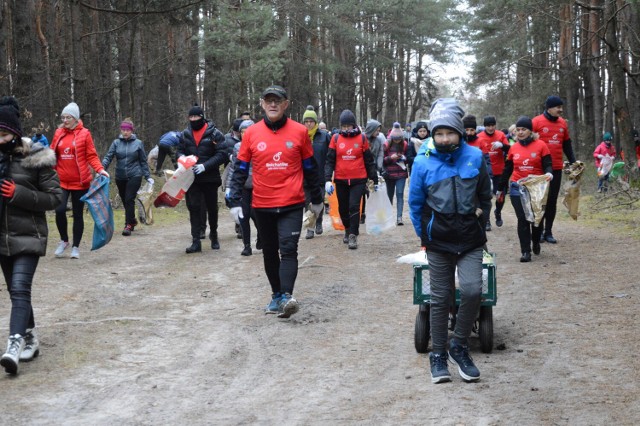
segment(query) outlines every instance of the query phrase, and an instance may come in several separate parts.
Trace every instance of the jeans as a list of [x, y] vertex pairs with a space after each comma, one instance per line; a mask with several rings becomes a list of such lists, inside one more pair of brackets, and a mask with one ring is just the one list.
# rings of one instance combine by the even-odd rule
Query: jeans
[[218, 184], [211, 182], [194, 182], [188, 190], [186, 194], [186, 201], [189, 213], [191, 228], [191, 235], [193, 240], [199, 240], [201, 231], [206, 224], [201, 223], [202, 212], [202, 205], [206, 205], [206, 212], [208, 215], [210, 230], [209, 238], [212, 240], [217, 239], [218, 213], [218, 204], [217, 200], [218, 194]]
[[526, 220], [524, 209], [522, 205], [520, 196], [515, 196], [512, 191], [510, 198], [512, 204], [517, 218], [517, 229], [521, 252], [531, 252], [531, 241], [539, 241], [542, 234], [542, 225], [536, 227], [530, 222]]
[[140, 188], [142, 177], [138, 176], [123, 180], [116, 179], [116, 185], [118, 189], [121, 200], [122, 199], [125, 211], [125, 224], [134, 225], [137, 223], [135, 217], [135, 201], [137, 194], [137, 192]]
[[263, 248], [263, 260], [265, 271], [273, 293], [286, 293], [293, 294], [294, 287], [298, 271], [298, 245], [302, 226], [303, 206], [282, 211], [278, 211], [258, 209], [254, 209], [254, 213], [258, 232]]
[[342, 181], [335, 181], [335, 188], [338, 201], [338, 208], [340, 217], [345, 229], [345, 233], [348, 234], [359, 235], [360, 215], [360, 202], [365, 190], [365, 182], [352, 184]]
[[403, 195], [405, 187], [406, 182], [406, 178], [402, 178], [397, 180], [391, 179], [387, 179], [385, 182], [387, 190], [387, 193], [392, 205], [393, 203], [394, 192], [397, 199], [397, 218], [401, 218], [403, 213], [403, 206], [404, 202]]
[[33, 278], [39, 261], [39, 256], [35, 255], [26, 255], [6, 256], [0, 255], [0, 263], [12, 304], [10, 319], [10, 335], [19, 334], [24, 336], [27, 329], [31, 329], [35, 327], [34, 315], [31, 303], [31, 291]]
[[447, 343], [449, 310], [453, 302], [453, 288], [455, 281], [456, 265], [458, 277], [461, 301], [457, 313], [457, 317], [453, 337], [460, 344], [467, 345], [469, 336], [478, 313], [481, 299], [482, 287], [482, 261], [483, 249], [480, 247], [464, 254], [439, 253], [427, 251], [428, 258], [431, 295], [430, 316], [432, 343], [433, 353], [440, 353], [445, 352]]
[[55, 215], [56, 225], [62, 241], [68, 242], [69, 238], [67, 228], [67, 219], [66, 212], [69, 195], [71, 195], [73, 224], [73, 236], [72, 247], [79, 247], [82, 238], [84, 227], [83, 213], [84, 209], [84, 202], [79, 199], [88, 191], [88, 189], [78, 190], [70, 190], [62, 189], [62, 200], [60, 205], [55, 210]]

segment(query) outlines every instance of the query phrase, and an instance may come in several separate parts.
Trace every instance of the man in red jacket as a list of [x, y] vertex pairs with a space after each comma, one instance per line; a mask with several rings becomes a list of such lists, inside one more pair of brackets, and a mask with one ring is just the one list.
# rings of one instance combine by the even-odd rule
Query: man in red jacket
[[550, 184], [545, 213], [543, 221], [544, 225], [544, 230], [541, 238], [541, 242], [545, 241], [554, 244], [558, 241], [553, 237], [552, 229], [556, 213], [558, 197], [561, 185], [562, 172], [564, 164], [563, 159], [563, 152], [567, 157], [570, 164], [575, 162], [575, 156], [572, 148], [572, 144], [567, 123], [561, 116], [563, 112], [563, 102], [560, 97], [552, 95], [548, 97], [545, 103], [545, 111], [541, 114], [533, 118], [533, 132], [538, 133], [541, 140], [547, 144], [551, 153], [553, 178]]
[[266, 308], [266, 314], [276, 314], [281, 318], [288, 318], [299, 310], [299, 304], [292, 296], [298, 269], [298, 244], [302, 227], [303, 211], [305, 204], [304, 184], [308, 187], [311, 203], [310, 210], [318, 216], [323, 209], [320, 174], [314, 157], [312, 144], [305, 126], [285, 116], [289, 103], [285, 89], [273, 84], [262, 93], [261, 106], [264, 111], [264, 119], [246, 129], [236, 161], [230, 187], [230, 212], [237, 224], [243, 216], [241, 205], [243, 188], [248, 175], [250, 164], [252, 168], [253, 190], [252, 204], [258, 233], [263, 246], [264, 268], [272, 290], [272, 298]]

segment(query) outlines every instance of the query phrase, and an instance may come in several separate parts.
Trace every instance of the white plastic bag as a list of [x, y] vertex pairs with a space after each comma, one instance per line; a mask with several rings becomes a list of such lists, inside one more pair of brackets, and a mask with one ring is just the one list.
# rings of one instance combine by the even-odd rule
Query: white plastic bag
[[187, 191], [194, 181], [195, 176], [192, 170], [193, 165], [197, 163], [197, 158], [194, 156], [188, 156], [178, 162], [178, 168], [169, 178], [169, 174], [165, 169], [165, 175], [167, 175], [167, 180], [163, 187], [159, 196], [155, 199], [154, 204], [156, 208], [161, 206], [174, 207], [183, 199]]
[[379, 190], [371, 192], [366, 204], [366, 230], [369, 235], [378, 235], [395, 227], [395, 215], [390, 201], [386, 191]]

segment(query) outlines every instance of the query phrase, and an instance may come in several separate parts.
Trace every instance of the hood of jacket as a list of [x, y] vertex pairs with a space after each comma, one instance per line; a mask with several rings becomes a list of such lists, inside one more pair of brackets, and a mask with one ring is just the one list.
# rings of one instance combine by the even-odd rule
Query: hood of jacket
[[380, 122], [374, 119], [370, 119], [366, 124], [364, 132], [366, 136], [370, 139], [375, 130], [379, 128], [382, 124]]
[[31, 139], [24, 137], [19, 140], [19, 141], [13, 152], [25, 157], [21, 165], [26, 168], [33, 169], [41, 168], [46, 166], [51, 167], [55, 166], [56, 162], [56, 156], [54, 151], [44, 146], [39, 142], [34, 143]]

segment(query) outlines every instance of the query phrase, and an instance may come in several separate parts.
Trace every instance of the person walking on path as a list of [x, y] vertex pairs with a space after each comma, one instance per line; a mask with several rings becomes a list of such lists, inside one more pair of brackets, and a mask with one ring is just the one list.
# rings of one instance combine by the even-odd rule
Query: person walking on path
[[574, 153], [567, 123], [561, 116], [563, 112], [563, 102], [561, 98], [557, 96], [550, 96], [546, 99], [545, 106], [545, 111], [540, 115], [533, 118], [533, 132], [539, 134], [539, 138], [546, 143], [550, 151], [552, 160], [553, 178], [550, 185], [543, 221], [543, 234], [540, 241], [554, 244], [557, 243], [552, 231], [557, 209], [557, 202], [560, 190], [564, 164], [563, 159], [563, 152], [571, 165], [576, 161]]
[[351, 249], [358, 249], [357, 238], [359, 234], [360, 216], [360, 201], [365, 191], [367, 179], [371, 179], [378, 190], [378, 178], [374, 159], [370, 149], [368, 140], [362, 133], [356, 123], [355, 115], [348, 109], [340, 113], [340, 130], [338, 134], [333, 136], [330, 143], [324, 172], [325, 184], [325, 190], [330, 196], [334, 190], [333, 178], [338, 201], [338, 207], [341, 220], [345, 228], [345, 233], [343, 241]]
[[[468, 341], [479, 308], [482, 289], [482, 268], [483, 248], [487, 240], [481, 213], [490, 208], [492, 196], [490, 177], [481, 151], [466, 144], [464, 140], [465, 130], [462, 120], [464, 112], [455, 99], [442, 98], [435, 101], [430, 110], [430, 125], [433, 139], [427, 144], [423, 144], [414, 160], [409, 193], [410, 217], [416, 233], [425, 249], [429, 265], [431, 297], [430, 321], [433, 351], [429, 354], [432, 383], [451, 381], [447, 363], [449, 357], [455, 363], [462, 378], [468, 382], [480, 379], [480, 373], [469, 354]], [[457, 271], [461, 299], [454, 331], [447, 350], [448, 325], [451, 291], [451, 287]]]
[[[312, 142], [314, 157], [316, 161], [321, 180], [323, 177], [324, 169], [330, 141], [330, 136], [326, 130], [322, 130], [318, 128], [318, 118], [316, 113], [312, 106], [308, 106], [303, 115], [303, 123], [308, 131], [309, 137]], [[321, 212], [316, 218], [315, 229], [307, 229], [305, 239], [311, 239], [316, 235], [321, 235], [323, 232], [323, 213]], [[305, 201], [309, 206], [311, 203], [311, 191], [305, 187]], [[322, 196], [324, 201], [324, 188], [321, 186]]]
[[427, 122], [423, 121], [418, 121], [412, 132], [412, 136], [408, 142], [407, 157], [407, 163], [409, 174], [411, 173], [411, 169], [414, 160], [417, 154], [421, 147], [430, 137], [430, 133]]
[[102, 161], [103, 166], [107, 171], [114, 157], [117, 161], [115, 179], [119, 194], [125, 209], [125, 224], [122, 235], [126, 236], [130, 236], [135, 227], [138, 223], [135, 217], [135, 201], [143, 176], [152, 186], [155, 181], [151, 178], [143, 143], [134, 133], [134, 126], [132, 120], [127, 117], [120, 125], [120, 134], [118, 138], [113, 141], [108, 151]]
[[55, 168], [58, 174], [62, 191], [62, 201], [55, 211], [56, 224], [61, 240], [54, 253], [56, 257], [62, 257], [65, 251], [70, 246], [67, 225], [67, 204], [70, 196], [71, 198], [73, 223], [72, 230], [71, 259], [79, 259], [79, 247], [84, 231], [84, 220], [83, 216], [84, 202], [80, 198], [87, 193], [93, 178], [91, 168], [97, 173], [109, 177], [98, 156], [90, 131], [85, 127], [80, 119], [80, 111], [78, 105], [72, 101], [63, 109], [61, 115], [62, 124], [56, 131], [52, 140], [51, 149], [56, 153], [56, 164]]
[[502, 175], [496, 194], [497, 199], [504, 200], [505, 189], [509, 191], [510, 199], [517, 218], [517, 231], [522, 255], [519, 262], [531, 262], [531, 248], [536, 256], [540, 253], [540, 239], [542, 232], [542, 226], [535, 226], [531, 222], [527, 221], [520, 194], [518, 180], [531, 175], [539, 175], [546, 174], [548, 180], [553, 180], [554, 176], [552, 172], [552, 159], [548, 146], [539, 139], [538, 135], [532, 132], [533, 124], [529, 117], [521, 116], [516, 123], [516, 135], [517, 143], [510, 148]]
[[384, 157], [383, 161], [386, 172], [386, 176], [385, 183], [388, 197], [393, 205], [394, 193], [397, 201], [396, 205], [397, 215], [396, 225], [403, 226], [403, 218], [402, 220], [404, 201], [404, 192], [406, 181], [408, 177], [407, 163], [407, 155], [408, 143], [404, 139], [403, 133], [399, 123], [395, 122], [387, 140], [384, 145]]
[[177, 149], [177, 157], [193, 155], [197, 157], [197, 163], [192, 167], [196, 178], [186, 193], [186, 201], [189, 212], [192, 242], [191, 246], [186, 248], [186, 254], [202, 252], [200, 239], [202, 228], [202, 202], [206, 205], [210, 229], [209, 237], [211, 244], [211, 249], [216, 250], [220, 249], [217, 231], [218, 223], [218, 188], [221, 184], [220, 166], [227, 162], [229, 153], [223, 146], [225, 140], [223, 135], [215, 126], [213, 122], [206, 120], [204, 112], [200, 106], [194, 105], [188, 112], [189, 125], [182, 133], [180, 143]]
[[17, 374], [20, 361], [29, 361], [38, 356], [40, 349], [35, 330], [35, 322], [32, 301], [32, 288], [33, 280], [40, 257], [46, 254], [48, 228], [45, 212], [54, 209], [60, 204], [62, 197], [58, 176], [54, 169], [56, 158], [55, 152], [23, 136], [18, 103], [13, 97], [4, 97], [0, 102], [0, 218], [0, 263], [11, 302], [11, 310], [9, 318], [9, 337], [6, 351], [0, 359], [0, 363], [8, 374]]
[[281, 318], [288, 318], [299, 310], [299, 305], [293, 294], [298, 271], [298, 246], [302, 225], [303, 212], [305, 204], [304, 186], [309, 187], [312, 212], [318, 216], [324, 207], [319, 174], [307, 128], [291, 119], [285, 113], [289, 106], [289, 100], [285, 88], [273, 84], [262, 92], [261, 106], [264, 111], [264, 119], [246, 129], [234, 167], [230, 188], [230, 213], [237, 224], [244, 217], [242, 209], [242, 192], [251, 166], [253, 171], [253, 197], [252, 204], [259, 236], [262, 243], [264, 268], [272, 290], [272, 296], [265, 313], [274, 314]]
[[162, 168], [165, 158], [169, 158], [173, 166], [174, 171], [178, 166], [176, 159], [176, 149], [180, 141], [181, 133], [177, 131], [169, 131], [161, 136], [158, 145], [158, 155], [156, 165], [156, 176], [162, 176]]
[[[611, 157], [611, 159], [615, 158], [617, 154], [615, 146], [613, 146], [612, 141], [613, 138], [610, 132], [606, 132], [603, 136], [603, 141], [598, 145], [594, 151], [593, 156], [595, 160], [595, 165], [596, 169], [599, 169], [603, 160], [605, 156]], [[605, 174], [598, 176], [598, 181], [597, 192], [605, 192], [608, 190], [609, 172]]]
[[[381, 128], [382, 126], [380, 122], [374, 119], [369, 119], [365, 127], [364, 133], [367, 138], [372, 155], [376, 166], [376, 170], [379, 175], [381, 175], [384, 168], [383, 164], [384, 154], [383, 146], [386, 140], [384, 136], [381, 132]], [[366, 202], [369, 195], [368, 191], [366, 189], [361, 200], [361, 213], [360, 224], [364, 224], [366, 220]], [[324, 167], [322, 171], [324, 174]]]

